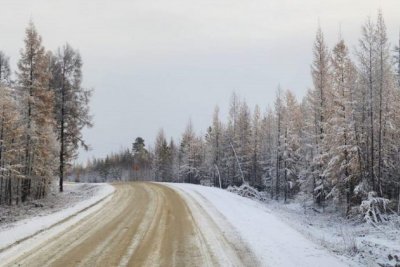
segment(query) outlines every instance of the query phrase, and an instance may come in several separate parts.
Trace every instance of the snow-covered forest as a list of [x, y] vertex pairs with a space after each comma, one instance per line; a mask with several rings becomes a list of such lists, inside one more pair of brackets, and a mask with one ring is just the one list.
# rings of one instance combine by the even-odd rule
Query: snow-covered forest
[[374, 19], [368, 18], [362, 26], [358, 46], [353, 49], [339, 36], [335, 45], [328, 47], [321, 27], [316, 31], [311, 69], [313, 84], [303, 99], [297, 99], [291, 90], [277, 86], [274, 106], [250, 108], [244, 99], [233, 93], [230, 99], [229, 117], [225, 119], [219, 117], [219, 107], [215, 108], [214, 115], [205, 135], [197, 135], [190, 120], [179, 142], [168, 140], [163, 130], [158, 133], [153, 148], [146, 150], [143, 138], [137, 138], [131, 149], [99, 159], [90, 160], [85, 167], [77, 165], [71, 178], [83, 181], [138, 180], [148, 179], [157, 181], [199, 183], [207, 185], [226, 187], [246, 183], [268, 194], [273, 199], [286, 201], [295, 198], [312, 201], [322, 209], [332, 207], [349, 216], [361, 206], [376, 221], [380, 221], [373, 209], [389, 209], [400, 213], [400, 40], [388, 40], [383, 14], [379, 11]]
[[80, 144], [86, 147], [82, 137], [81, 131], [83, 127], [91, 126], [91, 120], [88, 103], [91, 91], [81, 87], [82, 75], [82, 61], [78, 51], [73, 48], [67, 43], [54, 52], [46, 50], [42, 43], [42, 39], [31, 21], [26, 30], [24, 42], [25, 46], [21, 50], [16, 72], [13, 76], [8, 56], [0, 50], [0, 204], [19, 204], [27, 200], [43, 198], [48, 192], [50, 184], [56, 182], [55, 178], [59, 175], [59, 189], [63, 192], [63, 180], [66, 170], [76, 156], [77, 149]]

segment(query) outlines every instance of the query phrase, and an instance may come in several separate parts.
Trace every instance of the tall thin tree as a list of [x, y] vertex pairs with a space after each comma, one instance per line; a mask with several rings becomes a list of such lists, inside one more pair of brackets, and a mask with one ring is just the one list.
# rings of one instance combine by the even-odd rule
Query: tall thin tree
[[58, 135], [58, 140], [60, 145], [59, 156], [59, 190], [63, 192], [63, 184], [66, 168], [77, 155], [77, 151], [80, 145], [85, 149], [89, 149], [83, 138], [82, 133], [83, 127], [92, 127], [91, 117], [89, 113], [89, 102], [92, 91], [83, 88], [81, 84], [82, 80], [82, 61], [79, 52], [74, 50], [68, 43], [61, 48], [59, 48], [55, 56], [52, 56], [51, 67], [52, 77], [50, 87], [54, 90], [55, 96], [55, 119], [57, 123]]

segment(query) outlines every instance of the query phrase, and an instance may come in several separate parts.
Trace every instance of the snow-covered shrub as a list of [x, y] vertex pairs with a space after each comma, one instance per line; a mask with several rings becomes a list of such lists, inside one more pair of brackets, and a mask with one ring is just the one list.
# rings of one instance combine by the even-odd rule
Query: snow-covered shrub
[[386, 210], [387, 205], [389, 202], [389, 200], [385, 198], [379, 197], [376, 196], [376, 192], [369, 192], [368, 195], [368, 199], [363, 201], [362, 202], [360, 206], [360, 211], [363, 215], [364, 220], [369, 223], [374, 224], [387, 221]]
[[227, 191], [237, 194], [244, 197], [261, 201], [264, 201], [265, 199], [260, 193], [258, 190], [252, 187], [247, 183], [245, 183], [240, 186], [241, 187], [233, 186], [229, 186], [227, 189]]
[[341, 232], [340, 230], [343, 239], [343, 243], [344, 247], [343, 248], [345, 253], [348, 253], [349, 255], [353, 255], [357, 254], [359, 250], [358, 251], [357, 241], [354, 233], [347, 231], [349, 230], [345, 230], [342, 228], [340, 228]]

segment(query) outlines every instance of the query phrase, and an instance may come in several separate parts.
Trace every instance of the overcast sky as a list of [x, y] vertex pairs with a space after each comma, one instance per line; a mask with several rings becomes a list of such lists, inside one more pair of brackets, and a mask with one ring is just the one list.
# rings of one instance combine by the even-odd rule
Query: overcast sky
[[91, 106], [95, 127], [84, 132], [84, 136], [93, 149], [89, 152], [82, 152], [78, 161], [83, 161], [94, 156], [102, 156], [130, 145], [136, 136], [142, 136], [148, 143], [152, 144], [158, 130], [163, 127], [167, 135], [178, 139], [190, 117], [197, 132], [202, 133], [210, 123], [214, 106], [219, 104], [223, 117], [227, 112], [230, 96], [233, 91], [245, 98], [251, 107], [258, 103], [263, 109], [273, 102], [277, 85], [293, 90], [299, 98], [303, 96], [307, 88], [311, 86], [310, 65], [312, 58], [312, 46], [319, 21], [330, 47], [334, 45], [341, 27], [343, 36], [354, 52], [360, 33], [360, 28], [368, 16], [376, 17], [377, 9], [382, 9], [387, 24], [389, 39], [393, 44], [398, 36], [400, 25], [400, 0], [212, 0], [1, 0], [0, 5], [0, 47], [10, 58], [14, 71], [20, 50], [23, 46], [24, 30], [30, 18], [34, 21], [47, 49], [54, 50], [66, 42], [79, 49], [84, 61], [84, 86], [94, 88]]

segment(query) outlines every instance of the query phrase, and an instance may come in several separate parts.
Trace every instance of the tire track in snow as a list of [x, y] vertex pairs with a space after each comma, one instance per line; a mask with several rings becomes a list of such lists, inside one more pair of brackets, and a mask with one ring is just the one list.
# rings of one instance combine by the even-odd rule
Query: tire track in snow
[[[136, 182], [115, 184], [116, 189], [110, 201], [98, 210], [65, 229], [56, 236], [40, 240], [28, 252], [9, 259], [5, 266], [101, 266], [257, 266], [254, 261], [249, 260], [245, 254], [249, 252], [243, 244], [236, 244], [236, 240], [226, 236], [226, 229], [222, 231], [207, 212], [192, 200], [185, 197], [174, 189], [161, 184], [153, 183]], [[209, 229], [205, 230], [201, 220], [205, 220]]]

